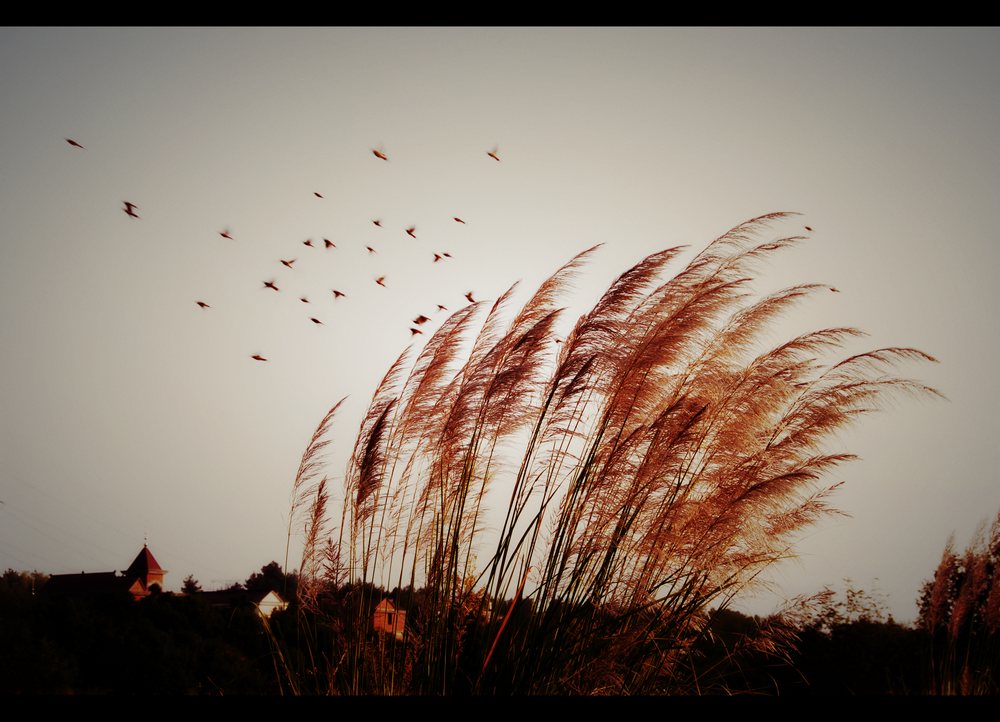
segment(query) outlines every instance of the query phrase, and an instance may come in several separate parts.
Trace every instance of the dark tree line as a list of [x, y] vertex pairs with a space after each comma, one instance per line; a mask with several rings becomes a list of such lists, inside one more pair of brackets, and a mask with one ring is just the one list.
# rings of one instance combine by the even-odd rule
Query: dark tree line
[[[181, 694], [186, 695], [337, 694], [359, 686], [373, 690], [402, 691], [414, 669], [416, 635], [399, 639], [375, 631], [370, 624], [377, 604], [385, 598], [406, 614], [406, 629], [418, 630], [434, 622], [431, 590], [411, 587], [387, 590], [368, 584], [322, 584], [297, 598], [298, 579], [272, 561], [229, 591], [277, 591], [292, 603], [264, 621], [249, 601], [225, 608], [208, 605], [196, 579], [187, 577], [182, 594], [157, 593], [135, 602], [127, 592], [86, 598], [42, 594], [46, 575], [8, 570], [0, 578], [0, 692], [11, 694]], [[844, 594], [822, 593], [802, 613], [760, 618], [725, 609], [715, 610], [704, 620], [704, 631], [672, 685], [661, 690], [685, 689], [704, 694], [807, 695], [873, 695], [996, 693], [999, 647], [997, 640], [997, 577], [1000, 523], [961, 554], [948, 547], [937, 570], [922, 591], [917, 624], [898, 625], [876, 598], [849, 585]], [[469, 609], [466, 615], [446, 622], [461, 627], [460, 671], [453, 694], [505, 694], [505, 674], [480, 676], [482, 655], [497, 638], [498, 630], [486, 623], [482, 609]], [[511, 640], [537, 620], [530, 597], [516, 603], [502, 637]], [[505, 619], [511, 601], [502, 601], [494, 618]], [[601, 621], [613, 631], [615, 619]]]
[[[57, 596], [43, 593], [45, 575], [7, 570], [0, 580], [0, 692], [11, 694], [267, 694], [279, 692], [272, 656], [273, 643], [254, 606], [240, 605], [230, 609], [211, 608], [198, 594], [156, 593], [135, 602], [127, 592], [85, 596]], [[247, 587], [255, 586], [274, 575], [270, 564], [246, 580]], [[277, 622], [282, 612], [273, 615]]]

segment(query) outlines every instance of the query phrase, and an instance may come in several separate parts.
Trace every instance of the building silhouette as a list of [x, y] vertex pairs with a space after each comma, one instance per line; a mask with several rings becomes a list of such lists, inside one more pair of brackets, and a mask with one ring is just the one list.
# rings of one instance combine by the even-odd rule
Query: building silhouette
[[101, 596], [126, 592], [136, 600], [163, 591], [163, 579], [167, 571], [160, 566], [146, 544], [124, 572], [113, 571], [107, 572], [81, 572], [77, 574], [53, 574], [41, 591], [41, 594], [71, 596]]

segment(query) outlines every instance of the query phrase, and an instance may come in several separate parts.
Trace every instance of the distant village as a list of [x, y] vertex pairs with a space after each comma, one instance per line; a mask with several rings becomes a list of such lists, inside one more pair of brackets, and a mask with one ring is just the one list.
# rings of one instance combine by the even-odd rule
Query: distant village
[[[95, 598], [126, 592], [136, 601], [152, 595], [163, 593], [163, 581], [167, 571], [159, 564], [146, 543], [125, 571], [86, 572], [52, 575], [39, 591], [42, 595]], [[180, 593], [199, 597], [211, 607], [224, 610], [251, 604], [263, 618], [270, 618], [275, 611], [287, 609], [288, 602], [276, 588], [247, 589], [238, 584], [224, 590], [204, 591], [193, 584]], [[377, 632], [393, 635], [398, 639], [404, 639], [406, 611], [397, 609], [389, 599], [385, 597], [375, 608], [372, 619], [372, 628]]]

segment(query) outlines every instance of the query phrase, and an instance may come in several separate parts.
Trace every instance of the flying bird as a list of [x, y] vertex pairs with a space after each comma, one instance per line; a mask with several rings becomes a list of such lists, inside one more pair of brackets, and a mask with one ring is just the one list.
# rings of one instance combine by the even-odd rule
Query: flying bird
[[210, 308], [210, 305], [204, 302], [199, 300], [200, 301], [196, 301], [196, 303], [200, 308], [205, 309]]
[[412, 237], [412, 238], [416, 239], [415, 232], [415, 227], [411, 227], [407, 229], [406, 228], [406, 233]]
[[294, 268], [293, 267], [293, 264], [297, 259], [286, 260], [282, 259], [279, 261], [284, 265], [290, 269]]
[[328, 239], [324, 238], [324, 242], [326, 250], [327, 249], [332, 248], [336, 248], [336, 247], [335, 243], [334, 243]]
[[69, 138], [65, 138], [66, 142], [71, 145], [81, 149], [86, 149], [81, 144], [74, 140]]
[[413, 323], [420, 325], [430, 320], [429, 318], [421, 314], [415, 319], [414, 319]]
[[332, 290], [332, 292], [335, 300], [342, 297], [346, 297], [346, 294], [335, 289]]
[[314, 195], [319, 198], [324, 198], [324, 196], [318, 192], [314, 192]]
[[462, 224], [466, 224], [465, 221], [458, 217], [454, 217], [453, 219], [457, 222]]
[[440, 304], [437, 304], [437, 307], [439, 311], [445, 311], [449, 310], [444, 306]]
[[254, 355], [250, 357], [252, 358], [252, 359], [260, 361], [266, 361], [269, 359], [267, 359], [261, 355], [257, 354]]
[[810, 232], [813, 230], [810, 226], [807, 225], [803, 227], [805, 228], [805, 229]]
[[370, 246], [366, 246], [366, 248], [370, 254], [374, 254], [377, 252]]
[[307, 239], [306, 241], [303, 241], [303, 245], [310, 246], [308, 247], [313, 247], [313, 244], [311, 239]]
[[269, 288], [275, 291], [279, 291], [279, 289], [275, 284], [273, 281], [265, 281], [263, 287], [265, 288]]
[[410, 328], [411, 335], [415, 335], [420, 334], [422, 335], [422, 331], [418, 329], [414, 328]]
[[382, 223], [380, 219], [375, 219], [374, 221], [373, 219], [373, 224], [379, 227], [382, 227]]
[[442, 255], [447, 258], [452, 258], [451, 254], [448, 252], [442, 252]]
[[310, 303], [307, 297], [305, 296], [301, 297], [300, 296], [300, 301], [304, 303]]
[[838, 293], [840, 292], [839, 289], [838, 289], [834, 287], [830, 287], [831, 292], [835, 292]]
[[465, 293], [465, 297], [469, 300], [470, 303], [475, 303], [475, 301], [473, 297], [473, 293], [472, 291]]
[[220, 236], [224, 238], [226, 238], [230, 240], [234, 240], [230, 233], [230, 232], [227, 228], [224, 232], [220, 232]]
[[124, 205], [123, 211], [128, 215], [134, 218], [141, 218], [138, 214], [134, 212], [137, 208], [135, 204], [127, 201], [123, 201]]
[[314, 324], [323, 325], [321, 321], [318, 319], [314, 317], [310, 317], [310, 319]]
[[443, 257], [443, 256], [437, 253], [434, 253], [434, 262], [436, 262], [440, 261]]
[[387, 161], [388, 159], [386, 155], [381, 151], [376, 149], [372, 149], [373, 154], [378, 158]]
[[379, 286], [385, 287], [385, 282], [384, 284], [385, 276], [381, 276], [374, 280]]
[[498, 153], [498, 148], [496, 147], [491, 151], [487, 152], [487, 155], [495, 160], [499, 162], [500, 160], [497, 153]]

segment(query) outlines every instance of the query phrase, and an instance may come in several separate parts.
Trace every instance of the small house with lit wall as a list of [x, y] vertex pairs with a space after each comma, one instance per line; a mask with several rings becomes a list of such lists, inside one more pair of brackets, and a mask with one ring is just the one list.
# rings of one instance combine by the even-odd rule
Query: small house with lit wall
[[376, 607], [373, 616], [373, 627], [375, 631], [394, 635], [398, 639], [403, 639], [405, 630], [406, 610], [398, 610], [387, 597], [381, 601]]

